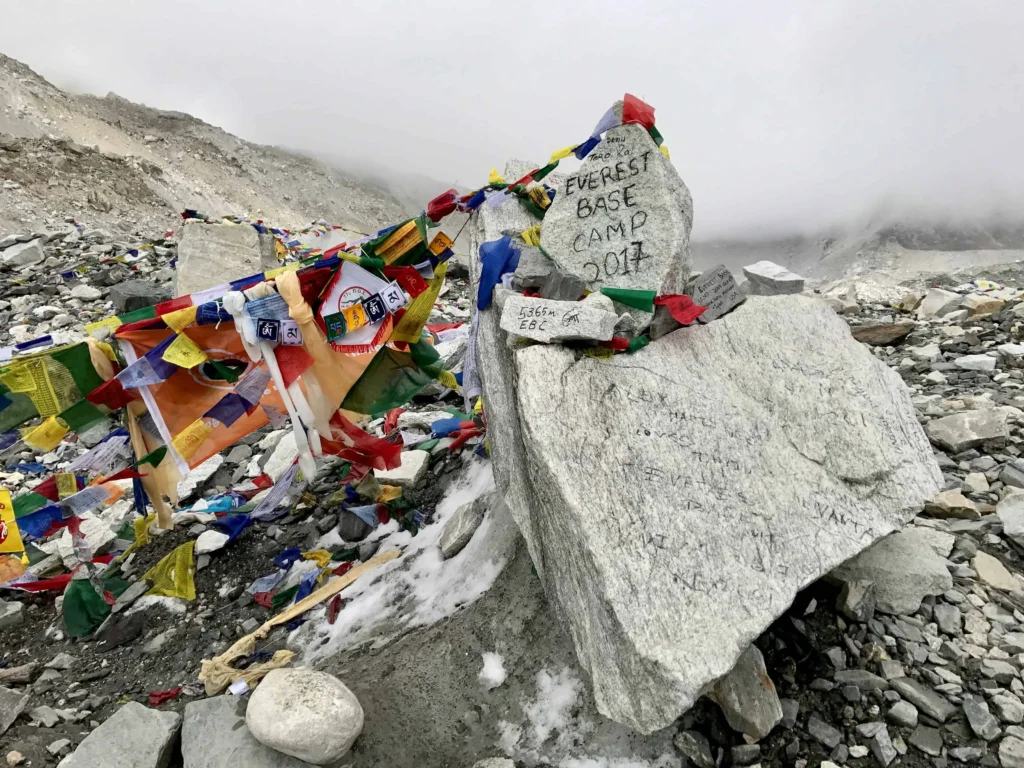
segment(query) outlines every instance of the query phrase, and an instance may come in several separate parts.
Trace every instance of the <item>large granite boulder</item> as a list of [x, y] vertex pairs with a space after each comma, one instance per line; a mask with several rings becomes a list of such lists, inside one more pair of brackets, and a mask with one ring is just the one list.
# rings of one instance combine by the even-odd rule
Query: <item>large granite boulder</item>
[[580, 663], [589, 672], [600, 712], [643, 733], [667, 726], [734, 666], [742, 653], [789, 606], [799, 590], [911, 519], [938, 490], [943, 481], [902, 380], [850, 336], [848, 326], [821, 301], [801, 296], [769, 298], [752, 297], [723, 318], [668, 334], [635, 354], [597, 360], [556, 345], [509, 349], [496, 307], [480, 313], [476, 341], [497, 484], [525, 538], [548, 597], [570, 631]]
[[[659, 294], [683, 293], [691, 267], [689, 236], [694, 215], [691, 194], [670, 161], [663, 155], [645, 128], [634, 123], [612, 128], [585, 159], [577, 172], [569, 176], [543, 219], [542, 244], [560, 271], [581, 277], [589, 290], [612, 287], [655, 291]], [[614, 106], [621, 116], [621, 102]]]
[[207, 223], [196, 220], [187, 220], [182, 228], [177, 255], [175, 295], [180, 296], [197, 292], [277, 267], [279, 263], [276, 255], [274, 237], [270, 234], [262, 234], [249, 224]]

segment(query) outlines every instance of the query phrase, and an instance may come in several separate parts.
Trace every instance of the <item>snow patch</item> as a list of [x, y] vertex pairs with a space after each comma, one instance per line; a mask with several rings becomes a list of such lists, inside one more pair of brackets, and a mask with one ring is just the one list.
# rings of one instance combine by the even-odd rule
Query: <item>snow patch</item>
[[[671, 748], [671, 730], [666, 728], [663, 744], [654, 743], [650, 758], [636, 755], [634, 733], [624, 726], [607, 721], [598, 725], [580, 714], [580, 697], [584, 690], [583, 684], [568, 667], [554, 673], [544, 668], [537, 675], [537, 694], [533, 700], [522, 702], [521, 706], [526, 721], [521, 724], [499, 721], [497, 746], [506, 755], [529, 766], [552, 765], [562, 768], [681, 768], [682, 762]], [[586, 752], [579, 746], [586, 745]]]
[[[490, 512], [465, 549], [456, 557], [446, 561], [442, 558], [439, 541], [445, 525], [459, 507], [476, 499], [495, 488], [490, 461], [470, 457], [462, 474], [436, 508], [434, 522], [420, 530], [417, 536], [398, 530], [397, 520], [380, 526], [366, 540], [373, 541], [386, 536], [379, 553], [401, 548], [402, 555], [360, 579], [341, 593], [346, 602], [333, 625], [326, 623], [326, 609], [321, 607], [306, 615], [311, 619], [290, 636], [290, 645], [301, 652], [307, 664], [371, 640], [383, 645], [400, 629], [432, 624], [455, 613], [459, 608], [476, 600], [488, 590], [505, 565], [512, 549], [503, 534], [506, 529]], [[393, 626], [382, 629], [383, 622], [391, 622]]]
[[505, 682], [507, 675], [503, 662], [503, 658], [499, 654], [485, 651], [482, 655], [483, 661], [483, 667], [478, 676], [478, 678], [488, 691], [500, 686]]
[[159, 596], [146, 595], [142, 597], [134, 603], [128, 611], [126, 615], [130, 615], [155, 606], [161, 607], [171, 613], [178, 614], [185, 614], [187, 610], [187, 603], [184, 599]]

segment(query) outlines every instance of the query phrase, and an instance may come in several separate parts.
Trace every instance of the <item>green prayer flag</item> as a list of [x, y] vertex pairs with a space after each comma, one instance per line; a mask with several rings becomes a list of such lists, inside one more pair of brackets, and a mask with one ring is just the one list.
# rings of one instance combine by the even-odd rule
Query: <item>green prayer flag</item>
[[417, 445], [415, 449], [427, 452], [431, 451], [439, 442], [439, 438], [433, 438]]
[[155, 306], [149, 306], [118, 316], [118, 319], [125, 325], [147, 319], [151, 319], [156, 317]]
[[421, 370], [410, 353], [402, 352], [384, 345], [378, 352], [345, 397], [341, 408], [358, 413], [377, 416], [406, 403], [434, 380], [434, 376]]
[[628, 345], [626, 352], [631, 354], [647, 346], [651, 339], [646, 335], [642, 335], [631, 340]]
[[297, 584], [281, 592], [274, 594], [271, 599], [272, 610], [276, 611], [291, 602], [301, 586]]
[[239, 373], [230, 367], [215, 359], [211, 358], [208, 361], [212, 366], [224, 380], [230, 383], [234, 383], [238, 381], [239, 377]]
[[648, 131], [654, 141], [659, 148], [663, 143], [663, 136], [654, 125]]
[[160, 466], [168, 450], [166, 445], [163, 445], [153, 451], [140, 459], [139, 458], [138, 464], [139, 468], [147, 463], [155, 468]]
[[111, 611], [111, 607], [105, 601], [96, 591], [88, 579], [72, 579], [65, 590], [62, 609], [63, 618], [69, 635], [73, 637], [86, 637], [102, 624]]
[[609, 297], [614, 301], [629, 307], [648, 312], [654, 312], [654, 300], [656, 297], [656, 292], [652, 290], [639, 290], [609, 287], [601, 287], [601, 293]]
[[13, 505], [15, 517], [21, 517], [36, 511], [51, 503], [49, 499], [42, 495], [33, 492], [20, 495], [13, 499]]
[[97, 422], [107, 420], [104, 412], [87, 400], [82, 400], [59, 415], [69, 426], [71, 430], [81, 433]]

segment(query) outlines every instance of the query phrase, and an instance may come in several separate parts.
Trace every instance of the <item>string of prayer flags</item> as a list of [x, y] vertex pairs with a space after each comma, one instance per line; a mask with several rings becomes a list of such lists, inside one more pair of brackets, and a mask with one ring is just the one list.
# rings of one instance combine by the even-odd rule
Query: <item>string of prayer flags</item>
[[601, 288], [601, 293], [607, 296], [616, 302], [632, 308], [647, 312], [654, 312], [656, 293], [655, 291], [629, 289], [609, 287], [606, 286]]
[[659, 306], [666, 306], [674, 319], [682, 325], [687, 326], [695, 322], [706, 311], [707, 307], [697, 305], [690, 296], [682, 294], [658, 296], [653, 303]]

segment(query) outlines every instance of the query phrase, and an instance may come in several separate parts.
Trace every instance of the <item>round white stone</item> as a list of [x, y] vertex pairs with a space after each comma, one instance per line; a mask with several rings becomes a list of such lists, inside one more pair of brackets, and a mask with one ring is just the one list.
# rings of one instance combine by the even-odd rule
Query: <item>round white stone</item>
[[328, 674], [308, 669], [278, 669], [270, 672], [252, 695], [246, 713], [246, 723], [253, 736], [264, 745], [283, 753], [317, 765], [329, 764], [341, 758], [350, 748], [362, 730], [364, 719], [363, 711], [356, 696], [338, 679]]

